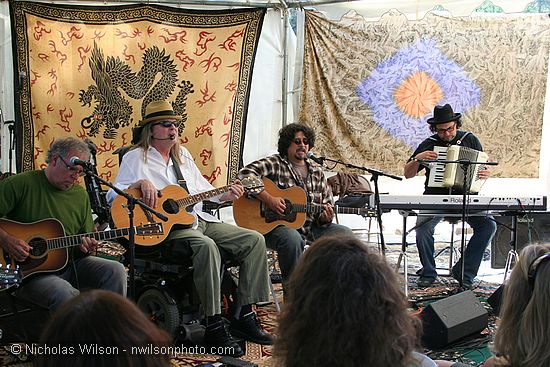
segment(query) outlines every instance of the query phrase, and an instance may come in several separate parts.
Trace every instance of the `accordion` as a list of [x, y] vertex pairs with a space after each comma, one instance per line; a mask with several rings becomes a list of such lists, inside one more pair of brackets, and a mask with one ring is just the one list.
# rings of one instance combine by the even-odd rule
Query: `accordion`
[[[476, 193], [480, 191], [483, 182], [478, 177], [478, 173], [485, 166], [482, 164], [467, 165], [465, 171], [460, 163], [444, 163], [436, 162], [430, 170], [430, 175], [428, 179], [428, 187], [446, 187], [454, 190], [465, 191], [472, 193]], [[444, 160], [451, 161], [462, 160], [476, 162], [487, 162], [488, 158], [487, 153], [466, 147], [455, 145], [447, 147], [442, 147], [438, 146], [434, 147], [434, 151], [438, 154], [438, 160]], [[466, 181], [464, 181], [464, 175], [466, 175]], [[464, 188], [464, 182], [466, 183]]]

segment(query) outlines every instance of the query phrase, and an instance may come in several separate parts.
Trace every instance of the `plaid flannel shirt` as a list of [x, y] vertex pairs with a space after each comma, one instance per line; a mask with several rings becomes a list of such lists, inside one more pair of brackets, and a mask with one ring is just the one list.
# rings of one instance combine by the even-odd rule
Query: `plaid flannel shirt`
[[[299, 186], [306, 191], [308, 203], [320, 204], [333, 203], [333, 198], [331, 189], [321, 168], [310, 164], [307, 159], [308, 175], [305, 183], [302, 178], [293, 168], [291, 163], [284, 157], [279, 154], [275, 154], [248, 164], [239, 171], [238, 176], [241, 179], [248, 176], [255, 176], [259, 178], [265, 177], [273, 181], [280, 189], [284, 189], [295, 186]], [[312, 240], [310, 232], [312, 225], [320, 226], [317, 219], [320, 214], [313, 215], [307, 212], [305, 225], [298, 230], [305, 239]]]

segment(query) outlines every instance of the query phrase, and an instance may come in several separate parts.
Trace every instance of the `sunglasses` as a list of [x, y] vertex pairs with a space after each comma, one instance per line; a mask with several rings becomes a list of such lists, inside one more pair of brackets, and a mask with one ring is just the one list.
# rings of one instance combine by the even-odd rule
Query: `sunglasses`
[[307, 138], [299, 139], [301, 138], [297, 138], [293, 140], [294, 144], [299, 145], [303, 143], [304, 145], [308, 145], [309, 143], [308, 139]]
[[152, 126], [155, 126], [160, 125], [167, 128], [172, 126], [172, 125], [176, 127], [177, 128], [180, 126], [181, 122], [179, 121], [161, 121], [159, 122], [153, 123]]
[[64, 160], [62, 156], [58, 156], [65, 165], [66, 169], [70, 172], [71, 176], [78, 175], [78, 177], [82, 177], [85, 175], [84, 171], [80, 170], [75, 166], [72, 166]]

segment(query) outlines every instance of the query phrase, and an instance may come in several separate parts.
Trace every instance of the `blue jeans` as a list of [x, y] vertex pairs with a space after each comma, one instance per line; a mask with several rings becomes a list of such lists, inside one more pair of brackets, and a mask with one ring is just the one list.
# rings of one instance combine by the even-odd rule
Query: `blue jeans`
[[[265, 235], [266, 243], [267, 247], [277, 251], [279, 265], [284, 285], [285, 284], [296, 265], [303, 252], [305, 245], [305, 241], [297, 230], [284, 226], [279, 226], [274, 229]], [[314, 238], [318, 238], [322, 236], [331, 234], [338, 235], [352, 235], [353, 233], [347, 226], [331, 223], [327, 226], [319, 227], [314, 225], [311, 229]]]
[[[472, 283], [477, 273], [482, 260], [484, 251], [491, 241], [496, 231], [496, 224], [492, 216], [472, 216], [466, 218], [466, 222], [473, 228], [473, 234], [464, 250], [464, 281]], [[420, 258], [423, 268], [421, 277], [433, 278], [437, 277], [434, 255], [434, 230], [436, 226], [444, 217], [440, 216], [430, 217], [420, 216], [417, 218], [416, 239], [416, 243]], [[453, 267], [452, 274], [457, 277], [460, 276], [462, 257]]]
[[74, 261], [70, 261], [66, 267], [61, 273], [43, 274], [38, 274], [29, 278], [15, 293], [16, 297], [20, 297], [53, 311], [60, 307], [63, 303], [76, 296], [80, 293], [79, 289], [102, 289], [111, 291], [126, 296], [127, 286], [127, 277], [124, 266], [119, 262], [98, 257], [92, 256], [85, 256]]

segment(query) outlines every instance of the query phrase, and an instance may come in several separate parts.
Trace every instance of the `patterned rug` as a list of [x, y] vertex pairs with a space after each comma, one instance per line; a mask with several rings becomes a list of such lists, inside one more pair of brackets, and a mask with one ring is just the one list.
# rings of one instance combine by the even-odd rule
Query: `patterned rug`
[[[491, 307], [487, 302], [487, 298], [498, 288], [499, 284], [489, 283], [482, 281], [478, 281], [474, 293], [489, 312], [489, 326], [480, 333], [445, 347], [439, 350], [432, 350], [426, 349], [425, 353], [434, 359], [440, 359], [455, 360], [476, 366], [490, 355], [487, 347], [495, 330], [495, 318]], [[452, 278], [441, 276], [433, 287], [422, 289], [416, 288], [416, 281], [418, 277], [415, 273], [418, 269], [417, 256], [414, 249], [410, 249], [409, 257], [410, 261], [408, 271], [408, 293], [411, 306], [411, 312], [419, 313], [428, 303], [454, 295], [459, 284]], [[241, 359], [255, 364], [261, 367], [273, 366], [272, 357], [272, 347], [259, 345], [254, 343], [246, 342], [246, 353]], [[0, 348], [0, 366], [32, 366], [32, 356], [22, 353], [13, 353], [14, 344], [9, 344]], [[217, 360], [220, 356], [200, 354], [180, 354], [172, 359], [172, 366], [183, 367], [192, 367]], [[264, 329], [271, 333], [276, 334], [277, 322], [277, 313], [275, 304], [271, 303], [257, 308], [256, 311]], [[400, 250], [397, 246], [387, 246], [386, 257], [391, 265], [395, 266], [398, 262]], [[277, 299], [282, 303], [282, 292], [280, 284], [274, 284]], [[447, 256], [444, 252], [437, 260], [438, 265], [447, 264]], [[398, 276], [399, 282], [404, 286], [404, 275], [401, 267]], [[443, 248], [445, 244], [436, 244], [436, 248]], [[16, 345], [16, 352], [20, 346]]]

